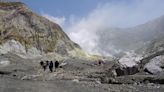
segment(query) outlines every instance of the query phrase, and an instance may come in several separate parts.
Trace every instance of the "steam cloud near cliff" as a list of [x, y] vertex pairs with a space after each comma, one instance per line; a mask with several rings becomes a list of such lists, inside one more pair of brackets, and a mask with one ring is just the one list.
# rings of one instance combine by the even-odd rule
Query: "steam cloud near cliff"
[[[105, 29], [116, 27], [123, 28], [132, 27], [137, 25], [142, 24], [146, 22], [156, 18], [164, 14], [164, 10], [163, 12], [164, 6], [164, 0], [132, 0], [134, 1], [128, 0], [120, 0], [120, 2], [112, 2], [98, 5], [97, 8], [92, 11], [86, 16], [81, 18], [75, 19], [74, 20], [76, 21], [71, 22], [70, 25], [65, 28], [64, 28], [68, 34], [71, 39], [75, 42], [79, 44], [82, 48], [90, 53], [98, 54], [103, 55], [111, 55], [111, 50], [113, 50], [113, 52], [119, 52], [120, 50], [114, 48], [115, 46], [111, 44], [108, 47], [108, 51], [107, 48], [100, 48], [98, 44], [102, 44], [102, 45], [104, 44], [100, 42], [99, 38], [101, 38], [100, 34], [98, 33], [102, 31], [100, 30], [104, 30], [109, 31]], [[65, 20], [68, 21], [70, 21], [70, 19]], [[109, 50], [110, 48], [110, 52]]]

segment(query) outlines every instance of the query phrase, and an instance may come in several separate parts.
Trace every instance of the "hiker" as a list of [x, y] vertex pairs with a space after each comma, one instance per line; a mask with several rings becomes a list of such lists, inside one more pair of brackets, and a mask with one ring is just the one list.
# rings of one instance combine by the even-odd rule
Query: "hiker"
[[45, 71], [47, 66], [46, 65], [42, 60], [40, 63], [40, 64], [44, 70]]
[[49, 66], [49, 61], [47, 59], [46, 64], [46, 66]]
[[49, 67], [50, 72], [53, 72], [53, 62], [51, 61], [50, 60]]
[[42, 67], [43, 69], [44, 64], [43, 60], [42, 62], [41, 60], [40, 64]]
[[59, 62], [57, 61], [55, 61], [55, 69], [59, 67]]

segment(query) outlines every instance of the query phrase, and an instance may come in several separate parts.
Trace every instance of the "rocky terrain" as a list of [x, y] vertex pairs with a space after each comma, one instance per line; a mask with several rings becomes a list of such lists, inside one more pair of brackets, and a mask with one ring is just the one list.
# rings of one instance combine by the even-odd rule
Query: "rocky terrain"
[[[164, 30], [163, 32], [164, 26], [164, 16], [160, 16], [159, 18], [149, 21], [148, 22], [134, 27], [126, 28], [110, 28], [99, 31], [97, 31], [97, 34], [96, 34], [99, 39], [97, 42], [98, 44], [97, 48], [100, 49], [100, 52], [103, 51], [107, 53], [109, 52], [110, 53], [118, 57], [118, 56], [120, 57], [126, 53], [124, 52], [127, 52], [134, 51], [134, 52], [139, 54], [146, 55], [150, 53], [153, 53], [157, 51], [163, 50], [164, 46], [163, 44], [164, 34]], [[121, 53], [123, 54], [120, 54]]]
[[[48, 68], [45, 72], [39, 63], [41, 61], [36, 59], [24, 59], [16, 55], [9, 53], [1, 56], [0, 67], [0, 90], [3, 92], [20, 92], [24, 91], [31, 92], [64, 92], [114, 92], [146, 92], [144, 91], [153, 92], [163, 92], [164, 88], [164, 84], [163, 86], [164, 80], [163, 73], [162, 73], [155, 75], [151, 75], [143, 71], [141, 72], [136, 73], [133, 75], [128, 75], [128, 70], [124, 70], [124, 71], [127, 75], [124, 75], [118, 76], [119, 73], [114, 70], [114, 66], [116, 66], [116, 61], [110, 61], [106, 60], [105, 59], [104, 64], [99, 65], [97, 61], [91, 61], [89, 62], [85, 60], [73, 59], [67, 59], [63, 61], [60, 61], [60, 65], [63, 65], [62, 68], [54, 69], [54, 72], [51, 73]], [[113, 71], [110, 70], [113, 69]]]
[[[89, 55], [82, 50], [79, 45], [71, 41], [67, 35], [63, 32], [59, 25], [55, 24], [44, 18], [34, 13], [23, 4], [18, 2], [12, 2], [8, 3], [0, 3], [0, 91], [3, 92], [164, 92], [164, 74], [163, 70], [164, 66], [164, 52], [162, 48], [161, 50], [163, 40], [158, 38], [160, 40], [155, 40], [153, 39], [151, 44], [144, 51], [147, 55], [140, 54], [133, 52], [124, 54], [120, 57], [105, 57], [93, 55]], [[60, 68], [54, 69], [51, 73], [48, 68], [44, 71], [40, 64], [41, 59], [43, 61], [54, 61], [58, 60]]]

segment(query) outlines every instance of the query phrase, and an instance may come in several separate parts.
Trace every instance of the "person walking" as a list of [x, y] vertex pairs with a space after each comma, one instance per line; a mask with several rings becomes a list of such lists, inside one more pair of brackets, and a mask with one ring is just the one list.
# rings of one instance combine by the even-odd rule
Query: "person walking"
[[49, 67], [50, 72], [53, 72], [53, 62], [51, 61], [50, 60]]

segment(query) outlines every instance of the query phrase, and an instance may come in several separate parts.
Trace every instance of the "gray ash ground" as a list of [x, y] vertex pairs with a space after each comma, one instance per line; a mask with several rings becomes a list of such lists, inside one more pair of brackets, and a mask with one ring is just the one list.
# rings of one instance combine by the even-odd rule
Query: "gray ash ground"
[[107, 70], [109, 70], [116, 63], [113, 61], [109, 61], [104, 65], [95, 65], [95, 61], [88, 61], [77, 59], [68, 59], [63, 62], [67, 64], [66, 65], [56, 70], [52, 73], [48, 70], [44, 71], [43, 70], [39, 64], [40, 60], [38, 59], [33, 60], [27, 59], [23, 59], [13, 54], [5, 54], [7, 55], [2, 55], [0, 56], [1, 60], [6, 59], [11, 62], [8, 65], [4, 66], [0, 65], [0, 92], [163, 92], [164, 90], [164, 86], [161, 81], [164, 81], [163, 75], [157, 76], [151, 75], [144, 73], [139, 73], [132, 75], [121, 76], [117, 77], [113, 77], [107, 76]]

